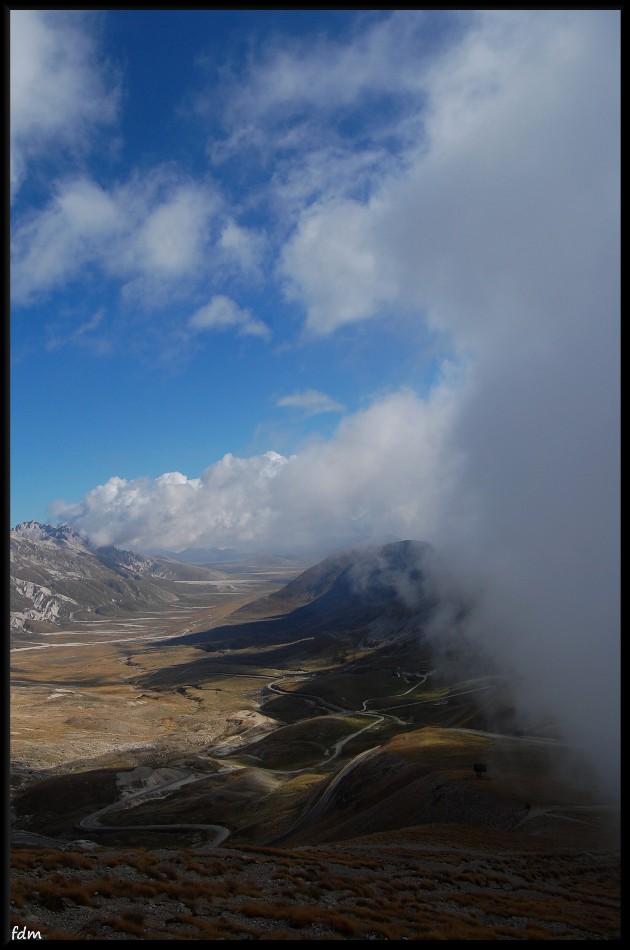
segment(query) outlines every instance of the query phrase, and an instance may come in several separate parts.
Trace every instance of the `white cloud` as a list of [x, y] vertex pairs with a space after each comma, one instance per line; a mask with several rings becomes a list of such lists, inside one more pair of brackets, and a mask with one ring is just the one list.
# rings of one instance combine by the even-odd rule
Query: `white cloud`
[[292, 459], [283, 478], [277, 501], [280, 516], [275, 533], [280, 541], [282, 530], [299, 540], [323, 547], [346, 543], [354, 536], [383, 536], [389, 533], [403, 537], [432, 538], [441, 524], [450, 519], [450, 505], [460, 460], [451, 443], [450, 433], [453, 422], [453, 392], [448, 386], [435, 388], [428, 402], [407, 391], [397, 392], [377, 400], [367, 409], [343, 419], [332, 439], [312, 445]]
[[280, 407], [292, 407], [305, 410], [310, 415], [329, 412], [338, 412], [343, 411], [345, 407], [340, 403], [334, 400], [328, 395], [312, 389], [299, 392], [295, 392], [276, 400], [276, 405]]
[[[405, 166], [405, 151], [424, 137], [423, 117], [425, 81], [444, 35], [460, 32], [471, 15], [450, 11], [382, 11], [358, 17], [350, 34], [310, 35], [273, 41], [252, 53], [247, 70], [224, 81], [218, 94], [200, 96], [199, 111], [222, 117], [225, 138], [214, 133], [206, 148], [209, 159], [220, 168], [237, 156], [240, 164], [252, 171], [257, 197], [284, 228], [291, 227], [300, 211], [321, 200], [342, 200], [373, 193], [383, 175]], [[268, 186], [260, 190], [260, 168], [269, 177]]]
[[115, 199], [90, 180], [79, 177], [63, 183], [45, 211], [25, 217], [14, 227], [11, 245], [11, 296], [17, 302], [27, 302], [39, 293], [47, 291], [75, 277], [87, 263], [101, 256], [117, 237], [124, 233], [124, 219]]
[[395, 159], [389, 158], [377, 147], [369, 148], [343, 147], [338, 144], [323, 146], [319, 143], [306, 143], [298, 161], [277, 161], [270, 187], [270, 197], [275, 212], [281, 219], [283, 226], [292, 230], [306, 208], [322, 203], [329, 204], [337, 203], [343, 206], [343, 202], [356, 193], [369, 194], [377, 190], [386, 169], [396, 165]]
[[515, 322], [527, 321], [532, 340], [545, 335], [546, 311], [554, 296], [575, 282], [575, 259], [581, 259], [578, 298], [590, 279], [583, 265], [596, 270], [600, 256], [588, 259], [594, 226], [611, 253], [608, 223], [618, 197], [614, 188], [618, 169], [617, 132], [618, 67], [606, 52], [617, 23], [615, 12], [488, 13], [481, 26], [426, 73], [426, 137], [407, 157], [407, 170], [387, 176], [369, 200], [321, 201], [305, 210], [281, 257], [288, 295], [303, 302], [310, 330], [324, 335], [347, 323], [388, 314], [392, 309], [415, 313], [428, 310], [431, 323], [452, 333], [456, 345], [488, 345], [493, 334], [512, 334]]
[[214, 246], [224, 217], [219, 200], [213, 189], [181, 179], [171, 169], [158, 167], [143, 177], [132, 176], [129, 181], [104, 189], [88, 177], [77, 177], [58, 182], [53, 197], [44, 209], [18, 219], [12, 233], [12, 297], [15, 302], [26, 304], [73, 280], [86, 269], [94, 268], [120, 282], [124, 297], [134, 297], [149, 306], [158, 305], [171, 294], [191, 288], [211, 267]]
[[[43, 209], [15, 217], [11, 245], [11, 294], [14, 302], [27, 305], [93, 270], [117, 282], [123, 299], [153, 309], [179, 296], [187, 295], [211, 279], [221, 281], [225, 274], [240, 277], [259, 273], [263, 241], [256, 233], [237, 224], [214, 187], [179, 174], [176, 169], [165, 164], [105, 188], [84, 174], [55, 182], [51, 199]], [[265, 325], [252, 318], [241, 323], [241, 331], [266, 336]]]
[[307, 327], [318, 333], [329, 333], [344, 324], [372, 317], [388, 300], [396, 296], [396, 287], [389, 279], [387, 273], [387, 259], [379, 258], [379, 243], [372, 233], [369, 215], [360, 203], [353, 201], [344, 201], [313, 210], [303, 216], [297, 234], [284, 249], [282, 261], [283, 270], [289, 279], [285, 289], [288, 297], [303, 302], [307, 309]]
[[146, 273], [180, 277], [194, 272], [199, 266], [206, 235], [209, 215], [208, 203], [202, 190], [196, 186], [185, 185], [177, 187], [162, 203], [151, 209], [135, 234], [134, 248], [138, 261], [138, 269]]
[[167, 473], [155, 479], [141, 478], [130, 480], [114, 477], [89, 492], [81, 503], [73, 505], [57, 502], [53, 513], [78, 525], [98, 544], [114, 543], [136, 549], [149, 549], [153, 547], [182, 548], [192, 544], [237, 542], [241, 544], [258, 543], [265, 534], [270, 485], [287, 460], [276, 453], [269, 452], [264, 455], [248, 459], [239, 459], [229, 454], [208, 468], [197, 478], [188, 478], [178, 472]]
[[250, 229], [240, 226], [232, 219], [228, 219], [218, 241], [218, 246], [224, 253], [226, 261], [234, 261], [240, 271], [256, 278], [261, 278], [261, 263], [264, 251], [264, 238]]
[[91, 34], [89, 15], [84, 12], [56, 10], [14, 10], [10, 10], [10, 117], [11, 139], [11, 195], [16, 195], [28, 172], [29, 163], [62, 149], [75, 153], [94, 147], [90, 136], [99, 125], [111, 123], [117, 115], [119, 92], [103, 64], [99, 60], [95, 42]]
[[435, 392], [430, 402], [423, 402], [410, 392], [394, 393], [342, 422], [331, 442], [311, 446], [304, 453], [287, 458], [273, 452], [247, 459], [227, 455], [193, 480], [175, 472], [152, 480], [145, 478], [128, 481], [116, 477], [92, 490], [79, 505], [56, 504], [55, 515], [70, 520], [100, 542], [144, 548], [223, 544], [254, 549], [307, 549], [366, 534], [409, 533], [430, 536], [444, 517], [458, 463], [456, 455], [448, 457], [448, 435], [452, 421], [451, 392], [445, 388]]
[[232, 299], [224, 295], [215, 295], [210, 302], [196, 311], [189, 319], [188, 326], [195, 331], [235, 329], [240, 335], [267, 338], [271, 335], [269, 328], [264, 322], [254, 318], [248, 309], [239, 307]]
[[374, 93], [415, 94], [420, 93], [423, 75], [431, 59], [431, 43], [423, 41], [423, 34], [430, 29], [427, 14], [420, 11], [397, 11], [357, 30], [352, 37], [339, 40], [309, 37], [269, 46], [252, 66], [244, 81], [241, 76], [228, 97], [225, 110], [226, 122], [239, 127], [250, 124], [255, 127], [281, 121], [289, 117], [308, 118], [348, 107], [355, 108], [362, 99]]

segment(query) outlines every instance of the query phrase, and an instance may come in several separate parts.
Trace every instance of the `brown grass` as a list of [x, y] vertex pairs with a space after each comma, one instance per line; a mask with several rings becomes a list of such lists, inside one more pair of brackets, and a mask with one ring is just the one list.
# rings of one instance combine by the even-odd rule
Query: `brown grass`
[[[27, 876], [34, 873], [25, 860], [14, 861], [14, 878], [11, 895], [15, 910], [38, 922], [37, 906], [60, 922], [44, 933], [63, 932], [66, 907], [89, 912], [91, 916], [75, 927], [82, 937], [105, 938], [115, 933], [131, 939], [274, 939], [325, 939], [587, 939], [591, 936], [614, 940], [619, 934], [619, 889], [610, 875], [615, 865], [596, 865], [594, 872], [601, 894], [575, 900], [566, 884], [581, 874], [583, 890], [588, 891], [588, 856], [560, 856], [540, 855], [531, 868], [539, 878], [537, 886], [509, 883], [508, 872], [516, 881], [524, 869], [522, 857], [486, 855], [485, 862], [496, 867], [485, 873], [468, 865], [480, 862], [479, 855], [429, 852], [405, 859], [388, 850], [373, 869], [366, 869], [363, 856], [342, 855], [337, 848], [334, 852], [284, 852], [289, 868], [277, 868], [272, 856], [234, 851], [222, 862], [232, 873], [219, 878], [202, 873], [215, 864], [210, 856], [190, 855], [193, 874], [187, 876], [187, 854], [180, 853], [177, 861], [154, 855], [116, 855], [117, 863], [93, 861], [91, 880], [80, 879], [83, 870], [53, 870], [45, 880], [38, 879], [29, 891]], [[149, 871], [180, 869], [179, 880], [140, 874], [135, 867], [137, 857]], [[115, 877], [125, 866], [139, 875], [132, 881]], [[110, 867], [107, 874], [98, 873], [99, 865]], [[542, 875], [547, 865], [547, 890]]]

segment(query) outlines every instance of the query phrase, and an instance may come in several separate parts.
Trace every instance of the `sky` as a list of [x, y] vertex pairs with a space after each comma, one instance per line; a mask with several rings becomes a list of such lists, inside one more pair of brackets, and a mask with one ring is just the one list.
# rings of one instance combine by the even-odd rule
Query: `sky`
[[618, 690], [620, 306], [620, 12], [616, 10], [223, 10], [118, 10], [10, 11], [11, 236], [10, 425], [11, 525], [28, 520], [70, 524], [97, 542], [145, 552], [217, 546], [277, 553], [325, 553], [367, 538], [411, 538], [432, 543], [489, 593], [493, 630], [517, 614], [523, 631], [509, 641], [541, 685], [563, 673], [574, 719], [594, 737], [615, 758]]

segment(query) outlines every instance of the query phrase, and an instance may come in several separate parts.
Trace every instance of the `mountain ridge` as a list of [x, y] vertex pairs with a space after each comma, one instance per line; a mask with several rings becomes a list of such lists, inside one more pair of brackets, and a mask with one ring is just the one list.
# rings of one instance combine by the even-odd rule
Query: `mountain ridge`
[[10, 622], [12, 630], [53, 628], [63, 622], [131, 614], [140, 609], [177, 602], [177, 594], [166, 588], [162, 582], [180, 580], [227, 580], [229, 575], [215, 569], [138, 554], [111, 546], [95, 546], [85, 537], [67, 525], [53, 526], [32, 521], [22, 523], [10, 530]]
[[[168, 643], [193, 645], [208, 651], [229, 648], [236, 642], [241, 646], [257, 644], [283, 644], [301, 638], [328, 639], [333, 649], [358, 647], [363, 643], [406, 639], [429, 621], [438, 604], [433, 573], [438, 560], [432, 546], [423, 542], [405, 540], [334, 553], [303, 572], [276, 591], [234, 610], [224, 625], [176, 637]], [[454, 618], [466, 609], [463, 599], [450, 610]]]

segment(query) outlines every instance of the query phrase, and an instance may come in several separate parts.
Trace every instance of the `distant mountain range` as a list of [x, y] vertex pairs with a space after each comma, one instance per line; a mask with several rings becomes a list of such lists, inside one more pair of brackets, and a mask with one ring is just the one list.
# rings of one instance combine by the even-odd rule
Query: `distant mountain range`
[[311, 549], [308, 554], [294, 552], [285, 554], [256, 552], [228, 547], [215, 547], [204, 548], [187, 548], [177, 552], [166, 549], [155, 549], [150, 555], [180, 562], [213, 567], [234, 574], [303, 569], [313, 564], [316, 560], [324, 558], [329, 552], [320, 552]]
[[187, 580], [225, 580], [229, 576], [218, 570], [160, 557], [146, 556], [108, 546], [96, 547], [85, 537], [65, 525], [56, 527], [31, 521], [20, 524], [10, 532], [10, 620], [12, 629], [46, 630], [65, 622], [131, 614], [138, 610], [166, 605], [177, 600], [177, 595], [165, 586], [164, 581]]
[[[283, 644], [302, 637], [317, 638], [316, 653], [332, 639], [358, 642], [364, 639], [379, 641], [397, 638], [427, 623], [438, 605], [433, 580], [435, 554], [428, 544], [407, 540], [335, 553], [308, 568], [276, 592], [247, 604], [232, 614], [227, 624], [205, 632], [187, 634], [170, 642], [185, 641], [210, 651], [229, 647], [237, 640], [242, 644]], [[225, 581], [227, 585], [240, 568], [238, 562], [226, 559], [225, 570], [156, 555], [144, 555], [110, 546], [98, 547], [67, 525], [57, 527], [32, 521], [20, 524], [10, 532], [10, 604], [12, 629], [36, 633], [51, 630], [63, 623], [128, 616], [139, 611], [167, 606], [179, 600], [173, 581]], [[453, 617], [465, 610], [463, 604], [450, 605]], [[278, 565], [281, 558], [272, 558], [258, 566]], [[239, 553], [231, 550], [225, 553], [235, 558]]]
[[[162, 644], [192, 644], [205, 654], [266, 645], [285, 659], [290, 655], [296, 663], [311, 657], [344, 655], [363, 644], [399, 644], [405, 653], [406, 643], [429, 629], [436, 614], [448, 617], [448, 623], [440, 625], [440, 652], [453, 654], [450, 663], [480, 665], [478, 651], [467, 642], [462, 621], [469, 607], [456, 593], [446, 594], [436, 586], [437, 556], [429, 544], [409, 540], [333, 553], [271, 594], [247, 603], [211, 630], [179, 635]], [[14, 636], [31, 638], [78, 621], [123, 618], [181, 603], [183, 592], [178, 581], [211, 581], [231, 589], [235, 574], [247, 567], [235, 564], [223, 570], [162, 557], [143, 555], [109, 546], [97, 547], [70, 527], [27, 522], [10, 531], [10, 622]], [[154, 674], [153, 678], [184, 682], [206, 666], [202, 658], [184, 666]], [[276, 557], [266, 564], [278, 567]]]

